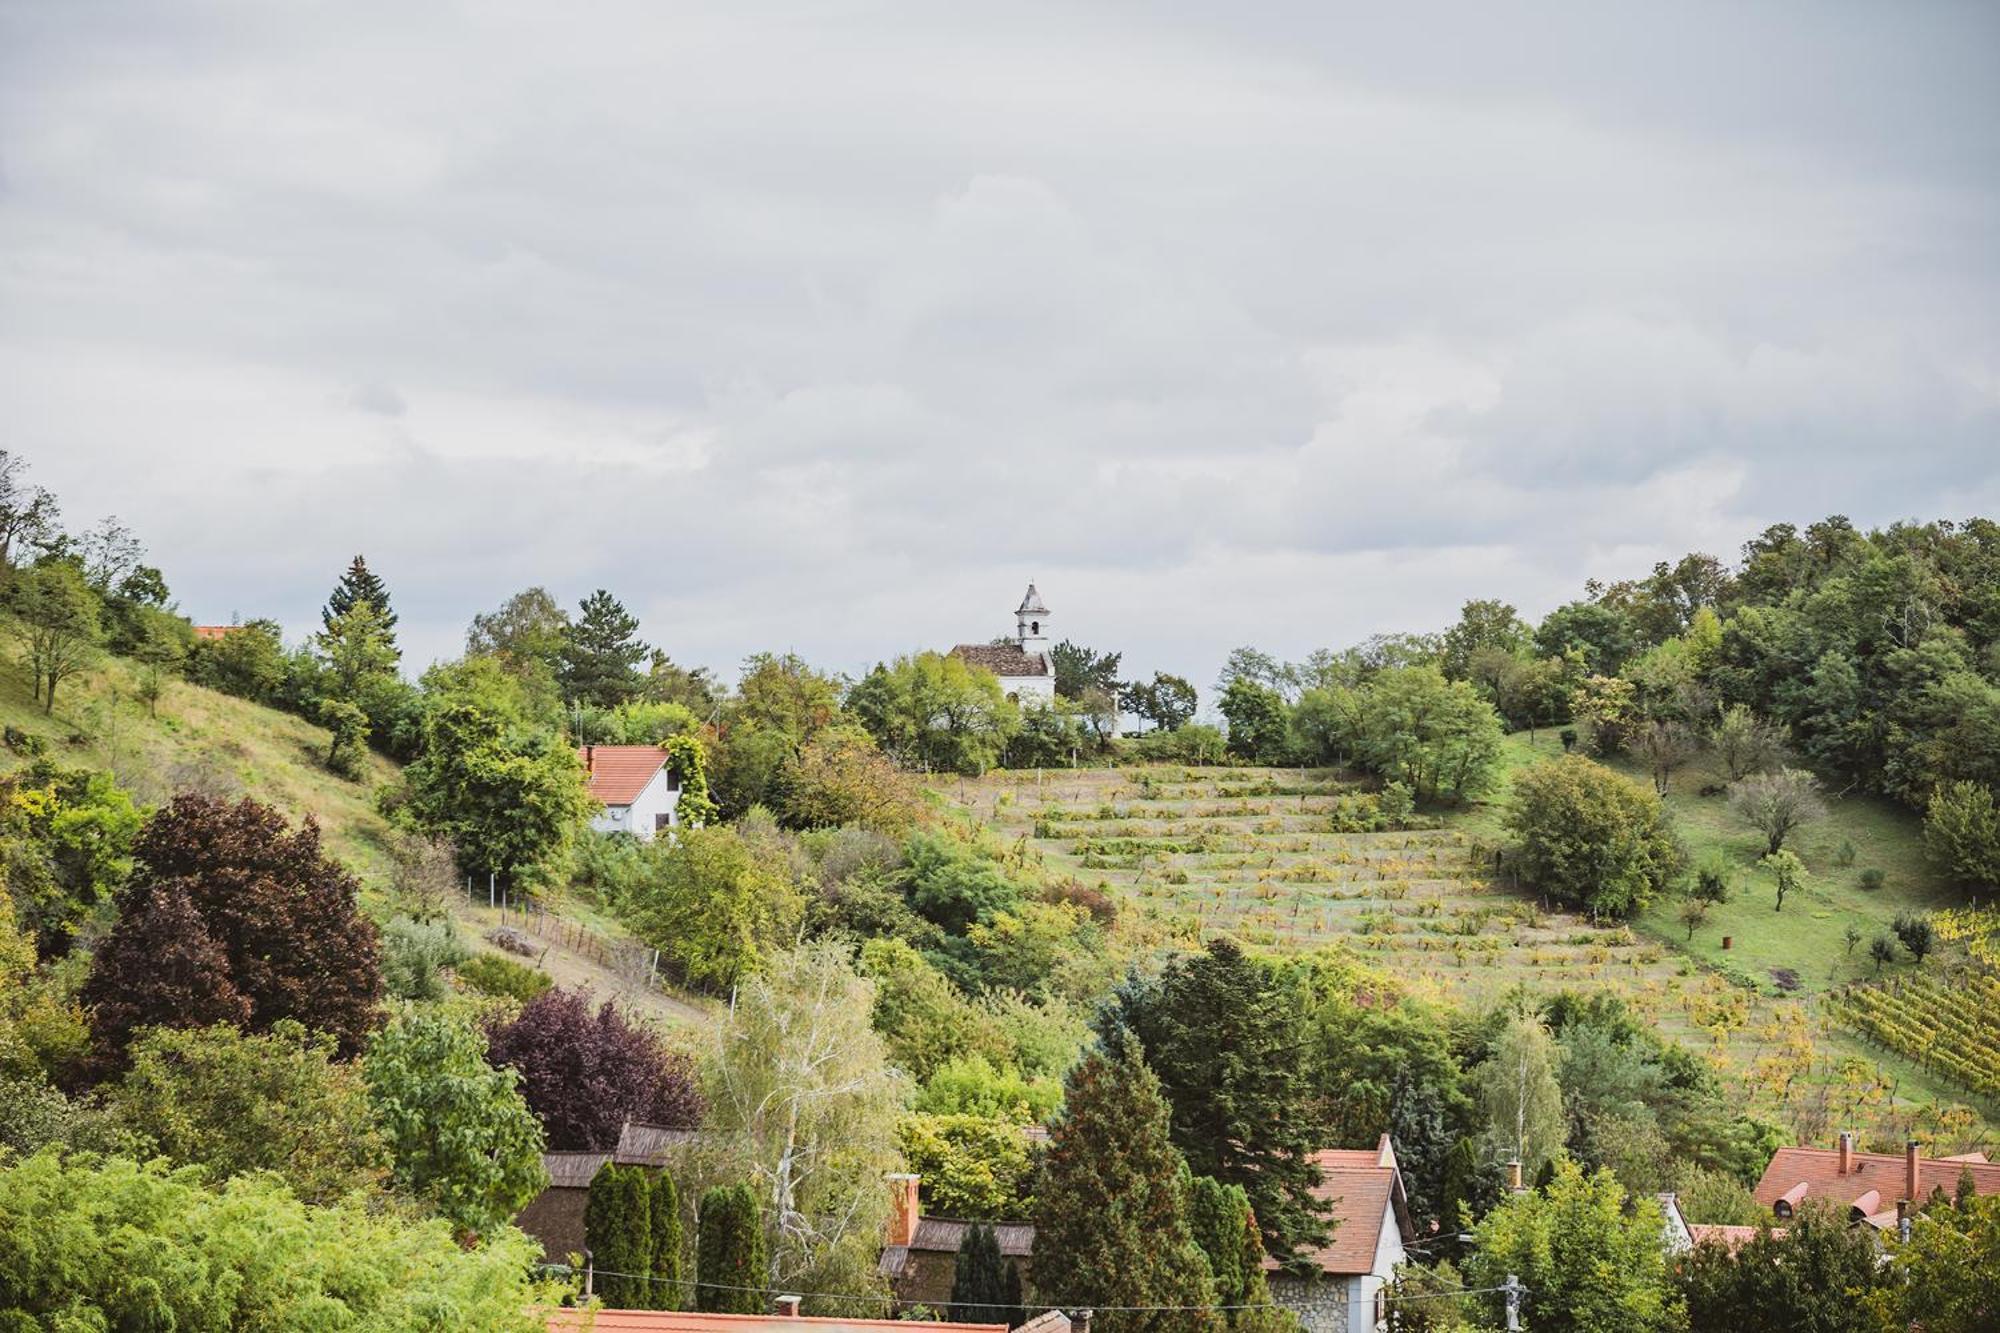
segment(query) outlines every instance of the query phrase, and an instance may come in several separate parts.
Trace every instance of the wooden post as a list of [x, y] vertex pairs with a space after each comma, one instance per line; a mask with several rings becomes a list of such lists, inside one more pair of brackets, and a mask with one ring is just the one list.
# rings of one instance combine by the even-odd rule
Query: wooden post
[[489, 871], [489, 909], [496, 907], [496, 882], [497, 878], [495, 872]]

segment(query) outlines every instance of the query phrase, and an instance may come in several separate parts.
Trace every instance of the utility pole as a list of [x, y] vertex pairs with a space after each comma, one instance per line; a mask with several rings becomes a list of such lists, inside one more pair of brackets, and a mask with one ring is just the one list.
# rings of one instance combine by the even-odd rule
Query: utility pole
[[1506, 1275], [1504, 1288], [1506, 1307], [1506, 1328], [1512, 1333], [1517, 1333], [1520, 1328], [1520, 1313], [1523, 1290], [1517, 1275], [1510, 1273]]

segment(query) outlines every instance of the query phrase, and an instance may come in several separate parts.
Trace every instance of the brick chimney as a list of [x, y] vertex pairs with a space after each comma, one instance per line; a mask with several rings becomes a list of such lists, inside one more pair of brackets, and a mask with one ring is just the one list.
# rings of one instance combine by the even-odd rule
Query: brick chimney
[[594, 775], [594, 744], [587, 744], [584, 756], [587, 776]]
[[1090, 1309], [1081, 1309], [1069, 1313], [1070, 1327], [1071, 1333], [1089, 1333], [1094, 1312]]
[[1854, 1137], [1852, 1133], [1843, 1131], [1838, 1136], [1838, 1175], [1844, 1177], [1853, 1171], [1853, 1157]]
[[1518, 1194], [1524, 1192], [1522, 1163], [1517, 1159], [1510, 1159], [1507, 1163], [1507, 1187], [1510, 1193]]
[[1920, 1198], [1919, 1188], [1920, 1180], [1920, 1144], [1915, 1138], [1906, 1139], [1905, 1152], [1905, 1188], [1903, 1197], [1915, 1204]]
[[799, 1318], [802, 1297], [796, 1295], [784, 1294], [775, 1296], [773, 1302], [773, 1312], [776, 1316], [784, 1318]]
[[891, 1209], [885, 1240], [887, 1246], [908, 1246], [914, 1243], [918, 1222], [921, 1215], [918, 1193], [919, 1176], [908, 1173], [897, 1173], [886, 1176], [890, 1187]]

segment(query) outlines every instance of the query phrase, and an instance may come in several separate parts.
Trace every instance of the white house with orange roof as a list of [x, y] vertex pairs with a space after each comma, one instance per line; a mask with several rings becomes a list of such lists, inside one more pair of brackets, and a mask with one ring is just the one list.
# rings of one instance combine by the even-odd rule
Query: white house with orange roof
[[659, 831], [678, 826], [677, 808], [680, 790], [664, 749], [653, 745], [586, 745], [578, 748], [578, 756], [585, 766], [589, 792], [602, 808], [590, 823], [593, 830], [606, 833], [627, 832], [644, 841], [651, 841]]
[[1370, 1333], [1387, 1327], [1386, 1289], [1415, 1235], [1409, 1216], [1407, 1194], [1389, 1135], [1384, 1133], [1373, 1150], [1330, 1149], [1312, 1155], [1321, 1177], [1311, 1193], [1325, 1206], [1325, 1215], [1336, 1224], [1329, 1243], [1303, 1256], [1319, 1271], [1317, 1277], [1299, 1277], [1278, 1270], [1276, 1261], [1265, 1261], [1272, 1300], [1296, 1314], [1308, 1333]]

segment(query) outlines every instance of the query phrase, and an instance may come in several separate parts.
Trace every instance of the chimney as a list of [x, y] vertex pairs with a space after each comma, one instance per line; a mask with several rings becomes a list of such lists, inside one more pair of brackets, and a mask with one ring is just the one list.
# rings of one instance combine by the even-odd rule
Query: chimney
[[1906, 1244], [1911, 1239], [1911, 1217], [1912, 1203], [1906, 1199], [1897, 1203], [1897, 1232], [1899, 1241]]
[[1089, 1308], [1070, 1312], [1069, 1316], [1071, 1333], [1089, 1333], [1094, 1312]]
[[1905, 1153], [1905, 1188], [1904, 1197], [1914, 1205], [1919, 1198], [1920, 1169], [1919, 1142], [1913, 1138], [1906, 1140]]
[[1843, 1177], [1851, 1173], [1853, 1168], [1853, 1153], [1854, 1137], [1851, 1132], [1840, 1132], [1838, 1143], [1838, 1175]]
[[1523, 1192], [1523, 1171], [1521, 1162], [1517, 1159], [1510, 1159], [1507, 1163], [1508, 1192], [1518, 1194]]
[[585, 749], [585, 760], [587, 776], [594, 775], [594, 744], [586, 744]]
[[784, 1318], [799, 1318], [802, 1297], [797, 1295], [783, 1294], [774, 1297], [773, 1311], [776, 1316]]
[[891, 1198], [891, 1209], [885, 1242], [889, 1246], [908, 1246], [914, 1243], [920, 1212], [918, 1193], [919, 1176], [908, 1173], [895, 1173], [887, 1176]]

